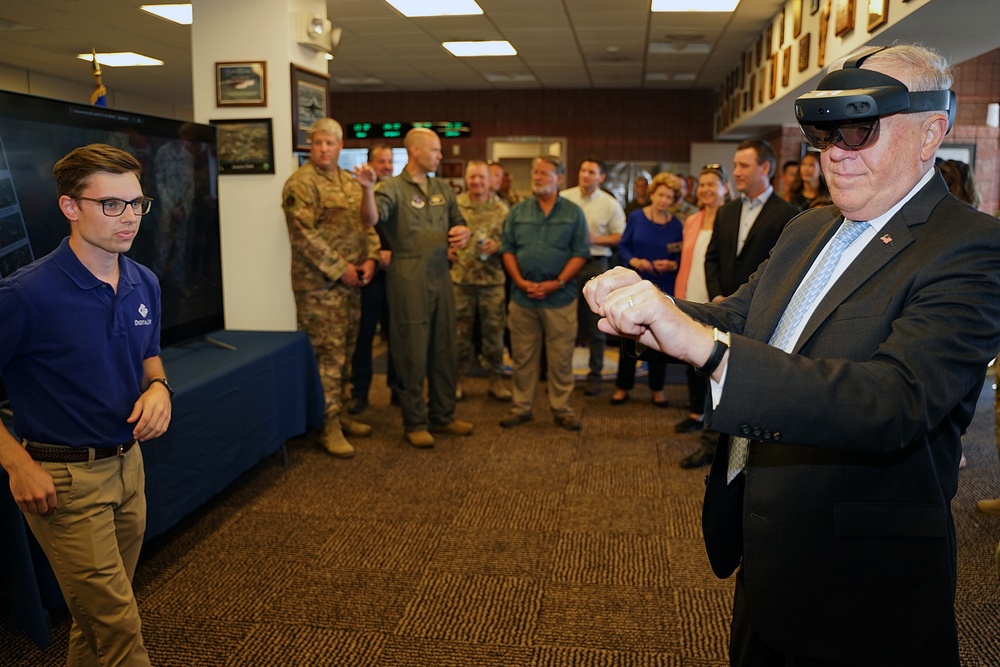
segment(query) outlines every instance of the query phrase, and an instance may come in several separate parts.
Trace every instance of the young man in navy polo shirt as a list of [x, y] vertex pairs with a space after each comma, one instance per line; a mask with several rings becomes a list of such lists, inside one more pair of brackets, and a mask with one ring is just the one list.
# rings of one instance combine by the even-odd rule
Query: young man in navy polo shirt
[[146, 515], [142, 456], [137, 443], [163, 435], [170, 422], [172, 393], [159, 357], [160, 289], [154, 273], [122, 255], [129, 250], [152, 200], [143, 196], [139, 180], [141, 166], [133, 156], [109, 145], [94, 144], [70, 151], [53, 169], [61, 211], [70, 222], [70, 235], [56, 250], [0, 282], [0, 369], [14, 412], [13, 427], [20, 441], [0, 424], [0, 463], [10, 476], [11, 492], [51, 564], [73, 618], [69, 643], [69, 665], [150, 665], [131, 584], [143, 538]]

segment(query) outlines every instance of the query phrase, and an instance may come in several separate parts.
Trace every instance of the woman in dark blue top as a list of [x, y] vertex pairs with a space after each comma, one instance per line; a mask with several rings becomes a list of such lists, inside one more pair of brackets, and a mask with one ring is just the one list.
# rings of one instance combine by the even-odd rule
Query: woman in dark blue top
[[[623, 264], [635, 270], [643, 279], [651, 281], [665, 294], [672, 295], [680, 260], [684, 225], [668, 210], [681, 196], [681, 183], [677, 176], [664, 172], [655, 176], [650, 186], [650, 204], [634, 211], [628, 216], [626, 228], [618, 247], [618, 252]], [[629, 400], [629, 393], [634, 385], [636, 359], [623, 352], [620, 356], [615, 390], [610, 401], [612, 405], [619, 405]], [[647, 362], [649, 370], [648, 383], [652, 393], [654, 404], [661, 408], [669, 406], [663, 391], [666, 367], [664, 362]]]

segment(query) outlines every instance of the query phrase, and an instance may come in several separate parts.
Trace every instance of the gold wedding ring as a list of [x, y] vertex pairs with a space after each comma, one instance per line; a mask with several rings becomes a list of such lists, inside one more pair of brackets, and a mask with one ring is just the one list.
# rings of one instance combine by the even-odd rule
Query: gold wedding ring
[[624, 298], [626, 298], [627, 305], [630, 307], [634, 306], [634, 304], [633, 299], [631, 295], [628, 295]]

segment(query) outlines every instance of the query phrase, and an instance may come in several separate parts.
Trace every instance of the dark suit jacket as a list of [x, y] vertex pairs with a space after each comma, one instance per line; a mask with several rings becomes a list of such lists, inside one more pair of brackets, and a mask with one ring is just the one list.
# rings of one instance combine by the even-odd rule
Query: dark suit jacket
[[740, 199], [729, 202], [718, 210], [712, 237], [706, 250], [705, 271], [709, 297], [713, 299], [718, 296], [729, 296], [745, 283], [767, 257], [787, 223], [800, 211], [773, 193], [763, 206], [748, 235], [741, 253], [736, 254], [742, 203]]
[[954, 607], [956, 580], [955, 534], [950, 505], [956, 491], [962, 434], [971, 422], [988, 363], [1000, 348], [1000, 223], [953, 198], [938, 173], [876, 235], [819, 304], [791, 355], [766, 344], [798, 284], [842, 219], [835, 207], [806, 211], [787, 227], [767, 262], [750, 282], [720, 304], [677, 304], [697, 319], [733, 332], [723, 395], [706, 417], [713, 429], [752, 438], [742, 494], [725, 484], [727, 437], [722, 439], [709, 480], [704, 511], [706, 545], [716, 574], [729, 575], [741, 558], [749, 612], [755, 631], [772, 647], [794, 654], [856, 665], [959, 666]]

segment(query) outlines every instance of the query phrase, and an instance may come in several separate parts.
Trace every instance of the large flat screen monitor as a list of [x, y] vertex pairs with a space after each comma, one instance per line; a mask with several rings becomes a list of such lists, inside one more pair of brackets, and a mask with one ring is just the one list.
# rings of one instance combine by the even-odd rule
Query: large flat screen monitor
[[59, 210], [52, 172], [53, 163], [74, 148], [92, 143], [107, 143], [133, 154], [143, 166], [141, 183], [144, 194], [155, 198], [150, 213], [144, 216], [129, 256], [153, 270], [160, 279], [162, 290], [162, 317], [161, 344], [169, 345], [224, 327], [219, 219], [216, 129], [210, 126], [8, 92], [0, 90], [0, 278], [52, 251], [69, 233], [69, 223]]

